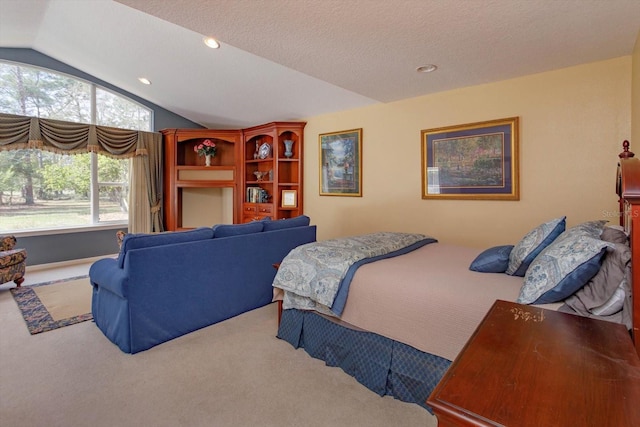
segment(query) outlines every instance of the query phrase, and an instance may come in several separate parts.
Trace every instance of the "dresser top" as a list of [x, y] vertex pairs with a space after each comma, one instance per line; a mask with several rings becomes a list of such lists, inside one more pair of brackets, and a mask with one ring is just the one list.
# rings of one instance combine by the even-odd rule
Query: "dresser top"
[[462, 351], [431, 395], [427, 402], [438, 416], [458, 420], [453, 425], [484, 426], [640, 426], [640, 360], [634, 349], [629, 333], [623, 325], [553, 311], [504, 301], [496, 301]]

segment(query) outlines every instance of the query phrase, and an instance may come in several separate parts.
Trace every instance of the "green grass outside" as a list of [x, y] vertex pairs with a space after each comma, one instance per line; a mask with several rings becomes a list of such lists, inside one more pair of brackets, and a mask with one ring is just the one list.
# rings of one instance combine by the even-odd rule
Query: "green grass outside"
[[[33, 205], [18, 204], [6, 205], [0, 205], [0, 230], [18, 230], [52, 228], [85, 225], [91, 225], [90, 201], [86, 200], [38, 201]], [[100, 200], [100, 221], [106, 221], [127, 220], [127, 213], [122, 211], [118, 203]]]

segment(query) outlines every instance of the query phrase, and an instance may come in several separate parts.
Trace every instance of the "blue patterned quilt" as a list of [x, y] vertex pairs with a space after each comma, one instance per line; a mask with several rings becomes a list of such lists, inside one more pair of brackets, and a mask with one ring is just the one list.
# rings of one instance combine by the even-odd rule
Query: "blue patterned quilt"
[[285, 290], [284, 309], [295, 308], [303, 310], [313, 310], [333, 316], [340, 317], [343, 311], [352, 277], [359, 266], [371, 262], [404, 254], [430, 243], [436, 242], [436, 240], [421, 234], [386, 232], [368, 234], [310, 243], [295, 248], [283, 260], [274, 279], [273, 286]]

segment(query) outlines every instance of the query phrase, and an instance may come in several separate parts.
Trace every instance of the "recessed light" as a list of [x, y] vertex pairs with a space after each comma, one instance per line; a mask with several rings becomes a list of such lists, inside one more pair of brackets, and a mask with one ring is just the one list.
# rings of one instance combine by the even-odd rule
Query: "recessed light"
[[204, 43], [209, 47], [213, 49], [216, 49], [220, 47], [220, 45], [218, 41], [211, 37], [208, 37], [204, 38]]
[[139, 77], [138, 80], [142, 83], [146, 85], [150, 85], [151, 83], [152, 82], [148, 79], [144, 77]]
[[437, 68], [437, 66], [432, 64], [428, 64], [428, 65], [418, 67], [416, 70], [417, 72], [422, 73], [429, 73], [435, 71]]

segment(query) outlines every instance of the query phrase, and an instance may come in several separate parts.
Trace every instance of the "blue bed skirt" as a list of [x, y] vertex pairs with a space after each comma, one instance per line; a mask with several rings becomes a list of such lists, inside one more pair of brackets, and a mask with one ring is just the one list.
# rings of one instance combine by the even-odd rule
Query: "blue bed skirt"
[[325, 361], [327, 366], [339, 367], [369, 389], [381, 396], [388, 395], [403, 401], [418, 404], [431, 412], [431, 408], [426, 405], [426, 400], [452, 362], [449, 360], [420, 351], [412, 347], [371, 332], [359, 331], [341, 326], [313, 312], [290, 309], [283, 312], [277, 337], [288, 342], [295, 348], [303, 348], [310, 356]]

